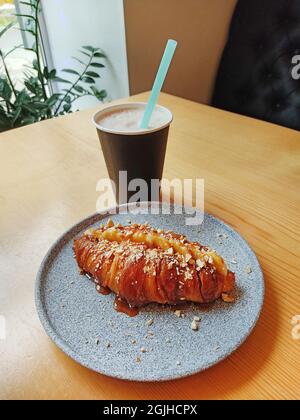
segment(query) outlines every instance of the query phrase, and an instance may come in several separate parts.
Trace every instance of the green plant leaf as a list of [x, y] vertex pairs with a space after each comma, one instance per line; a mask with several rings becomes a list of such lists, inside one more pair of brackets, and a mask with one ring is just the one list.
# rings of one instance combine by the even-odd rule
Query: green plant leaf
[[18, 107], [13, 114], [12, 123], [13, 127], [14, 126], [20, 115], [22, 111], [22, 107]]
[[91, 67], [100, 68], [104, 68], [105, 66], [103, 64], [94, 62], [90, 64]]
[[7, 79], [0, 79], [0, 97], [1, 97], [6, 101], [10, 101], [12, 94], [12, 90], [7, 81], [5, 80]]
[[[44, 115], [50, 108], [46, 101], [44, 102], [39, 101], [36, 101], [32, 102], [33, 109], [35, 110], [36, 115]], [[27, 107], [27, 104], [26, 105]]]
[[29, 6], [33, 8], [36, 8], [35, 5], [29, 2], [23, 1], [19, 1], [19, 3], [24, 5]]
[[85, 92], [85, 89], [79, 85], [75, 85], [73, 89], [77, 92], [82, 94], [83, 93]]
[[40, 81], [37, 77], [33, 77], [30, 73], [28, 76], [27, 74], [27, 78], [24, 83], [27, 89], [37, 97], [39, 98], [43, 95], [42, 88], [40, 82]]
[[55, 106], [60, 97], [60, 95], [59, 94], [55, 94], [51, 96], [45, 103], [47, 107], [52, 108]]
[[104, 53], [96, 52], [94, 55], [95, 58], [107, 58], [107, 57]]
[[10, 118], [5, 115], [2, 115], [0, 119], [0, 132], [2, 132], [8, 130], [12, 128], [12, 126]]
[[71, 104], [69, 103], [65, 103], [63, 106], [64, 111], [67, 113], [71, 110]]
[[107, 93], [106, 90], [104, 90], [98, 91], [95, 86], [91, 86], [91, 94], [95, 96], [98, 100], [102, 101], [107, 97]]
[[79, 52], [90, 58], [91, 58], [91, 55], [86, 52], [80, 50]]
[[25, 103], [29, 103], [31, 102], [31, 98], [30, 97], [24, 88], [23, 90], [18, 93], [16, 99], [15, 103], [16, 107], [22, 106]]
[[72, 82], [70, 82], [70, 81], [56, 76], [53, 80], [54, 82], [63, 83], [72, 84]]
[[72, 57], [72, 58], [81, 64], [85, 66], [88, 64], [82, 61], [76, 57]]
[[21, 125], [28, 125], [34, 123], [38, 121], [34, 116], [28, 116], [24, 118], [21, 121]]
[[95, 84], [96, 82], [93, 78], [89, 77], [85, 77], [85, 75], [82, 79], [82, 81], [88, 84]]
[[15, 25], [15, 22], [12, 22], [8, 24], [5, 28], [0, 31], [0, 38], [11, 28]]
[[23, 48], [23, 44], [20, 44], [16, 46], [11, 49], [7, 52], [5, 53], [4, 58], [8, 57], [8, 56], [16, 50], [21, 48], [22, 46]]
[[106, 90], [100, 90], [102, 91], [98, 92], [96, 96], [98, 100], [102, 101], [103, 100], [106, 98], [107, 98], [107, 94]]
[[45, 65], [43, 73], [45, 78], [48, 80], [49, 76], [49, 73], [47, 65], [46, 67]]
[[30, 112], [30, 114], [39, 115], [36, 105], [38, 104], [28, 103], [30, 104], [25, 103], [27, 104], [23, 104], [23, 108]]
[[35, 54], [35, 50], [31, 48], [25, 47], [24, 46], [24, 50], [27, 51], [34, 52]]
[[35, 21], [36, 21], [35, 16], [26, 14], [16, 13], [13, 15], [19, 17], [24, 18], [31, 19]]
[[56, 76], [56, 70], [51, 70], [50, 73], [47, 66], [45, 66], [44, 69], [44, 76], [46, 80], [51, 80], [55, 78]]
[[32, 84], [28, 81], [25, 81], [24, 83], [26, 87], [31, 93], [36, 94], [37, 94], [37, 90], [38, 90], [36, 86]]
[[80, 73], [72, 69], [62, 69], [63, 72], [75, 75], [80, 76]]
[[55, 69], [54, 69], [50, 71], [49, 74], [49, 80], [55, 79], [56, 77], [56, 73], [57, 73]]
[[101, 76], [97, 75], [99, 74], [92, 71], [87, 71], [85, 74], [90, 77], [94, 78], [98, 78]]
[[32, 63], [33, 68], [37, 71], [38, 71], [39, 67], [38, 69], [38, 64], [37, 59], [34, 59]]
[[91, 46], [82, 46], [82, 48], [89, 51], [93, 53], [99, 50], [100, 49], [95, 48]]
[[36, 36], [35, 30], [34, 32], [32, 29], [24, 28], [26, 29], [20, 28], [18, 28], [21, 32], [25, 32], [29, 33], [34, 36]]

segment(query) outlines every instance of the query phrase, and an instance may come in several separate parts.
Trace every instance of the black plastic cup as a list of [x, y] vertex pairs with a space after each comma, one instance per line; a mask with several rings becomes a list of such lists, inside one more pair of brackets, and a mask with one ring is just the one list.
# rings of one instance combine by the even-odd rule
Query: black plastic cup
[[[106, 107], [95, 114], [93, 120], [97, 130], [109, 175], [110, 179], [115, 182], [116, 201], [120, 204], [127, 202], [126, 195], [129, 200], [137, 191], [129, 191], [128, 188], [130, 182], [137, 179], [142, 179], [147, 183], [148, 189], [148, 195], [142, 199], [149, 201], [153, 198], [153, 187], [151, 195], [151, 180], [161, 180], [162, 177], [170, 125], [173, 119], [173, 115], [167, 108], [157, 105], [166, 115], [165, 123], [159, 127], [151, 129], [126, 132], [106, 128], [101, 125], [101, 121], [104, 117], [121, 110], [127, 110], [140, 108], [144, 110], [147, 103], [128, 103]], [[124, 171], [127, 171], [127, 178], [126, 191], [123, 191], [125, 187], [119, 184], [120, 179], [119, 174]], [[159, 196], [154, 199], [158, 200]]]

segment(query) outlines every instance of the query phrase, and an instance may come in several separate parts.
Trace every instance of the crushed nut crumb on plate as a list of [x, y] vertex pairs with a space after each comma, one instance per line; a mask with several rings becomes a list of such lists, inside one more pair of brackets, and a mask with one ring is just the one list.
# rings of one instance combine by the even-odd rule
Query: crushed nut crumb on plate
[[194, 331], [198, 331], [199, 329], [200, 322], [196, 320], [195, 321], [195, 317], [192, 321], [191, 325], [191, 329]]
[[222, 300], [227, 303], [231, 303], [235, 302], [235, 297], [230, 295], [226, 293], [223, 293], [222, 296]]

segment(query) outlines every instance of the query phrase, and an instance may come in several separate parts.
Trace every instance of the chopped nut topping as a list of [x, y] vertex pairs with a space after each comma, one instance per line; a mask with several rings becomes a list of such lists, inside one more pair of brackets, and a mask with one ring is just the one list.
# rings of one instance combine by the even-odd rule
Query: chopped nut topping
[[111, 343], [109, 342], [107, 342], [106, 345], [107, 348], [110, 348], [111, 347]]
[[226, 293], [223, 293], [222, 296], [222, 300], [227, 303], [231, 303], [235, 302], [235, 298]]
[[196, 262], [197, 267], [200, 268], [200, 269], [204, 267], [204, 264], [202, 260], [201, 259], [197, 259]]
[[185, 261], [188, 263], [192, 257], [192, 255], [188, 253], [188, 254], [185, 255]]
[[92, 228], [87, 229], [84, 233], [84, 235], [92, 235], [94, 233], [94, 229]]
[[233, 264], [237, 264], [237, 261], [234, 259], [232, 259], [231, 262]]
[[191, 328], [193, 331], [197, 331], [199, 330], [199, 326], [200, 322], [195, 320], [194, 318], [191, 324]]
[[148, 266], [144, 266], [143, 271], [145, 274], [149, 272], [150, 271], [150, 267]]
[[189, 280], [193, 279], [193, 276], [191, 272], [190, 271], [186, 271], [184, 275], [185, 280]]
[[141, 358], [140, 357], [136, 357], [136, 363], [140, 363], [141, 362]]
[[174, 312], [176, 316], [180, 318], [182, 315], [182, 311], [181, 310], [177, 310]]
[[180, 360], [179, 362], [178, 360], [176, 363], [177, 366], [180, 366], [181, 364]]
[[188, 264], [184, 262], [183, 261], [180, 265], [182, 269], [183, 268], [187, 267]]
[[194, 316], [193, 320], [197, 322], [200, 322], [201, 318], [200, 320], [200, 317], [196, 316]]
[[108, 219], [107, 223], [107, 227], [109, 227], [109, 228], [114, 226], [114, 223], [111, 218], [109, 219]]
[[137, 342], [135, 339], [131, 341], [132, 344], [136, 344]]
[[146, 326], [151, 326], [153, 324], [154, 320], [153, 319], [149, 319], [150, 320], [147, 320], [146, 324], [148, 325]]
[[146, 353], [147, 350], [143, 347], [139, 350], [143, 353]]
[[246, 269], [246, 273], [249, 274], [252, 272], [252, 268], [249, 266], [247, 266]]
[[171, 342], [170, 338], [166, 338], [166, 341], [165, 339], [166, 343], [170, 343]]

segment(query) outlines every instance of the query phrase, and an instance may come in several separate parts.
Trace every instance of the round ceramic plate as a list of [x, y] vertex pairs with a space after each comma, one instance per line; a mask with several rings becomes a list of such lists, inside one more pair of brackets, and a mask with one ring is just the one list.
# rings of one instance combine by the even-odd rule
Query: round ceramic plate
[[[47, 333], [60, 349], [82, 365], [102, 374], [123, 379], [142, 381], [157, 381], [173, 379], [190, 375], [205, 370], [226, 358], [244, 342], [253, 329], [258, 319], [262, 308], [264, 296], [264, 284], [262, 272], [256, 256], [242, 237], [230, 227], [212, 216], [205, 214], [204, 221], [200, 226], [186, 226], [186, 214], [175, 214], [182, 212], [180, 207], [172, 207], [171, 215], [162, 215], [161, 204], [157, 204], [160, 214], [138, 214], [94, 215], [84, 220], [66, 232], [51, 248], [43, 261], [37, 277], [36, 288], [36, 305], [40, 319]], [[188, 239], [210, 246], [223, 256], [230, 269], [236, 273], [237, 285], [237, 297], [234, 303], [225, 303], [220, 300], [210, 305], [189, 304], [183, 309], [184, 317], [177, 318], [174, 307], [153, 304], [146, 307], [134, 318], [118, 312], [113, 309], [114, 295], [105, 296], [98, 294], [92, 281], [79, 274], [72, 248], [74, 238], [82, 234], [87, 228], [99, 225], [100, 221], [105, 221], [109, 216], [116, 223], [128, 224], [130, 220], [139, 223], [147, 222], [154, 227], [177, 232], [186, 235]], [[193, 331], [190, 326], [194, 316], [201, 318], [199, 331]]]

